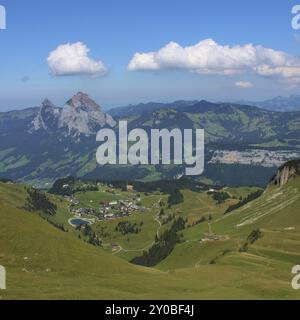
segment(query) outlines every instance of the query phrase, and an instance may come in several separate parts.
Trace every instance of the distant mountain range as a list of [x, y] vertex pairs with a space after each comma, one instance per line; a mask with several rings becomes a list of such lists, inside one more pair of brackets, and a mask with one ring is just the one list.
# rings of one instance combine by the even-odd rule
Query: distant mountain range
[[[167, 109], [171, 108], [180, 111], [184, 107], [188, 106], [195, 105], [201, 102], [205, 102], [205, 100], [200, 101], [196, 100], [190, 101], [180, 100], [172, 103], [159, 103], [153, 102], [127, 106], [123, 107], [113, 108], [109, 110], [110, 114], [115, 117], [126, 117], [131, 116], [145, 112], [149, 112], [154, 111], [160, 109]], [[240, 105], [255, 106], [266, 110], [278, 112], [287, 112], [300, 111], [300, 95], [292, 95], [288, 97], [279, 96], [272, 99], [260, 101], [240, 100], [241, 101], [229, 102]], [[228, 103], [227, 101], [222, 103]]]
[[279, 96], [272, 99], [257, 102], [251, 101], [240, 101], [237, 103], [243, 104], [260, 107], [261, 108], [272, 111], [285, 112], [300, 111], [300, 95], [292, 95], [288, 97], [285, 97]]
[[173, 179], [183, 174], [184, 168], [179, 166], [123, 166], [119, 167], [113, 166], [98, 167], [95, 157], [97, 145], [95, 137], [97, 132], [102, 127], [116, 127], [118, 119], [128, 119], [129, 130], [135, 128], [143, 128], [147, 131], [153, 128], [195, 128], [204, 128], [206, 143], [206, 166], [204, 175], [198, 178], [208, 183], [236, 185], [265, 185], [268, 179], [283, 162], [299, 156], [300, 148], [300, 112], [291, 112], [285, 113], [273, 112], [255, 107], [229, 103], [213, 103], [205, 101], [178, 101], [167, 105], [152, 103], [111, 110], [109, 114], [102, 111], [99, 105], [86, 94], [79, 92], [61, 108], [54, 105], [46, 98], [39, 108], [31, 108], [20, 111], [0, 113], [0, 177], [29, 182], [38, 186], [48, 187], [56, 179], [70, 175], [95, 179], [116, 180], [144, 180]]

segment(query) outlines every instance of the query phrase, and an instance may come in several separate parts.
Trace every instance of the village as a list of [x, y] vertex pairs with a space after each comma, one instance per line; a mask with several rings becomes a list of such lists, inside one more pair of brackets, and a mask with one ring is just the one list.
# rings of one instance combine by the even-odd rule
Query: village
[[[145, 212], [146, 208], [140, 205], [142, 200], [139, 194], [136, 194], [132, 186], [128, 185], [127, 187], [128, 199], [114, 200], [112, 201], [102, 200], [96, 203], [94, 200], [90, 200], [91, 206], [87, 207], [82, 207], [80, 202], [75, 195], [69, 196], [65, 196], [65, 199], [70, 203], [69, 208], [70, 213], [74, 214], [77, 218], [92, 218], [98, 221], [107, 221], [116, 219], [121, 218], [128, 217], [136, 212], [140, 213]], [[114, 189], [110, 186], [111, 187], [103, 191], [108, 194], [121, 197], [121, 194], [116, 194]]]

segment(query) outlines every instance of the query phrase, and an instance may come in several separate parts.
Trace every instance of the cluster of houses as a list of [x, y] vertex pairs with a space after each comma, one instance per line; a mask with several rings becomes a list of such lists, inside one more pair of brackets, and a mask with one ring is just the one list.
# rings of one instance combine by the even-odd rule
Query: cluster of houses
[[87, 216], [97, 216], [97, 210], [92, 208], [77, 208], [79, 209], [73, 208], [71, 206], [70, 211], [70, 212], [74, 214], [79, 217], [84, 216], [84, 215]]
[[69, 211], [79, 217], [86, 216], [91, 216], [96, 217], [100, 220], [111, 220], [115, 219], [129, 216], [136, 211], [143, 212], [145, 211], [145, 208], [138, 205], [141, 201], [141, 198], [134, 198], [130, 200], [119, 200], [108, 202], [110, 201], [103, 201], [99, 203], [99, 209], [91, 208], [77, 208], [73, 206], [79, 206], [80, 202], [72, 196], [67, 196], [65, 197], [70, 203]]
[[121, 200], [109, 202], [102, 202], [101, 205], [99, 212], [100, 212], [100, 219], [103, 220], [110, 220], [122, 217], [130, 216], [133, 212], [139, 211], [141, 212], [145, 210], [145, 208], [141, 207], [136, 204], [142, 200], [139, 198], [135, 200]]

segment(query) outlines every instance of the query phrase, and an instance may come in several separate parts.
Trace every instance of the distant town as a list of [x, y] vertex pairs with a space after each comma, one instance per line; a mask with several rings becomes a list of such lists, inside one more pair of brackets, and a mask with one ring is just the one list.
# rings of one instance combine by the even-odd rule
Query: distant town
[[214, 152], [212, 158], [209, 163], [215, 164], [219, 163], [224, 164], [234, 164], [251, 165], [267, 167], [279, 167], [286, 162], [290, 160], [296, 159], [300, 157], [300, 152], [298, 151], [285, 150], [275, 151], [256, 149], [241, 151], [217, 150]]

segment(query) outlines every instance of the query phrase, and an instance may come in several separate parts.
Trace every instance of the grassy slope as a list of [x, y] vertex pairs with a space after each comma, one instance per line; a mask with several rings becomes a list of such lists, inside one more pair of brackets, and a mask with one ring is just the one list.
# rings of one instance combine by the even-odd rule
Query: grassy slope
[[[275, 288], [280, 285], [284, 285], [284, 289], [278, 290], [278, 294], [284, 295], [290, 292], [291, 270], [293, 266], [300, 263], [300, 216], [299, 212], [300, 202], [300, 177], [297, 177], [282, 188], [271, 187], [258, 199], [226, 216], [220, 218], [210, 224], [204, 223], [184, 231], [186, 242], [178, 245], [171, 255], [159, 265], [160, 269], [165, 270], [192, 267], [202, 268], [213, 260], [220, 267], [225, 266], [236, 267], [241, 270], [252, 273], [252, 281], [246, 285], [248, 289], [256, 287], [258, 283], [266, 288]], [[243, 253], [237, 251], [244, 244], [249, 234], [254, 230], [259, 228], [263, 231], [263, 237], [248, 248], [248, 252]], [[211, 242], [202, 244], [198, 241], [206, 235], [212, 233], [227, 236], [228, 240]], [[264, 275], [272, 277], [271, 283], [265, 283]], [[261, 293], [268, 289], [260, 289]]]
[[[1, 299], [119, 299], [139, 299], [156, 298], [161, 299], [176, 298], [180, 299], [190, 298], [229, 297], [229, 293], [233, 296], [234, 292], [245, 298], [254, 297], [253, 293], [243, 290], [235, 290], [229, 285], [225, 291], [220, 289], [219, 284], [225, 285], [223, 277], [216, 271], [215, 267], [205, 267], [201, 270], [188, 270], [167, 274], [154, 270], [137, 267], [86, 244], [67, 233], [61, 232], [36, 216], [1, 203], [0, 263], [7, 268], [7, 276], [8, 290], [1, 292]], [[241, 274], [231, 271], [231, 268], [223, 267], [222, 272], [227, 274], [226, 281], [234, 281], [240, 278]], [[214, 281], [207, 281], [207, 274], [216, 272], [217, 276]]]
[[[297, 260], [294, 251], [298, 249], [298, 229], [291, 231], [278, 230], [289, 235], [286, 239], [293, 242], [293, 247], [286, 243], [287, 247], [282, 249], [293, 252], [287, 256], [280, 251], [263, 252], [265, 256], [256, 254], [255, 250], [268, 250], [268, 240], [274, 245], [274, 240], [279, 238], [272, 235], [275, 224], [282, 223], [274, 218], [273, 225], [269, 227], [271, 237], [266, 236], [252, 247], [250, 252], [243, 254], [231, 253], [219, 259], [216, 265], [199, 264], [197, 268], [192, 264], [183, 266], [186, 268], [166, 272], [134, 266], [101, 250], [76, 239], [72, 233], [64, 233], [56, 229], [36, 215], [14, 208], [21, 203], [24, 195], [21, 186], [9, 186], [0, 184], [0, 264], [7, 268], [8, 284], [8, 290], [0, 293], [1, 298], [8, 299], [14, 298], [53, 299], [86, 298], [97, 299], [188, 299], [215, 298], [219, 299], [244, 298], [296, 298], [300, 295], [290, 287], [290, 270]], [[235, 213], [211, 226], [225, 233], [231, 228], [232, 223], [240, 220], [244, 213]], [[251, 226], [244, 230], [236, 230], [236, 237], [242, 237], [255, 226]], [[296, 215], [296, 210], [299, 206], [299, 201], [291, 205], [291, 214]], [[176, 260], [188, 260], [190, 256], [187, 250], [184, 255]], [[200, 233], [205, 232], [205, 224], [196, 227]], [[289, 221], [299, 225], [296, 217], [291, 216]], [[292, 226], [284, 216], [285, 226]], [[186, 230], [188, 235], [194, 228]], [[212, 250], [218, 251], [210, 243]], [[280, 214], [276, 215], [279, 220]]]

